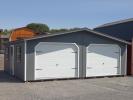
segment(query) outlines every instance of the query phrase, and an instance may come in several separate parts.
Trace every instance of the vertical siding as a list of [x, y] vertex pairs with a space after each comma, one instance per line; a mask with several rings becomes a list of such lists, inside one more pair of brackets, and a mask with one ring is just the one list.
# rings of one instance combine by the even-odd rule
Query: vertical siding
[[6, 53], [8, 52], [9, 53], [9, 45], [8, 42], [5, 46], [6, 50], [8, 47], [8, 51], [4, 53], [4, 71], [8, 73], [10, 73], [10, 63], [9, 54], [8, 54]]
[[[10, 74], [11, 70], [11, 66], [12, 68], [11, 63], [11, 50], [10, 49], [12, 48], [10, 48], [12, 44], [14, 47], [14, 73], [15, 75], [13, 76], [20, 78], [18, 79], [24, 80], [24, 64], [25, 64], [24, 51], [25, 50], [24, 46], [25, 48], [24, 43], [23, 41], [17, 41], [14, 43], [8, 43], [6, 44], [6, 48], [8, 48], [9, 49], [8, 54], [5, 52], [4, 63], [4, 68], [5, 72], [9, 73], [10, 75], [11, 73]], [[16, 47], [19, 46], [20, 46], [22, 50], [21, 55], [21, 62], [17, 62], [16, 55]]]
[[[24, 80], [24, 72], [25, 58], [25, 54], [24, 56], [25, 52], [24, 54], [25, 49], [24, 42], [20, 42], [14, 45], [14, 65], [15, 71], [14, 69], [15, 76], [22, 80]], [[17, 55], [16, 48], [18, 46], [22, 47], [21, 48], [21, 62], [17, 62], [16, 53]]]

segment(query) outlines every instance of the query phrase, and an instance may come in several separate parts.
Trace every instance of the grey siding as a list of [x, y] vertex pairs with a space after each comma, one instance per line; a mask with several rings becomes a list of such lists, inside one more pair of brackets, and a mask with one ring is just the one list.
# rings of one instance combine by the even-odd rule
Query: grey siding
[[7, 44], [6, 43], [5, 48], [6, 52], [4, 52], [4, 70], [5, 72], [10, 73], [10, 65], [9, 52], [9, 46], [11, 45]]
[[[14, 57], [15, 55], [14, 59], [15, 63], [14, 61], [15, 72], [15, 76], [22, 80], [24, 80], [24, 67], [25, 63], [24, 65], [25, 61], [25, 59], [24, 55], [25, 57], [24, 53], [25, 47], [24, 49], [25, 45], [24, 47], [24, 42], [20, 42], [14, 45], [14, 53], [15, 51]], [[17, 62], [16, 55], [16, 47], [19, 46], [21, 47], [21, 62]]]
[[28, 40], [27, 43], [27, 52], [26, 50], [27, 56], [26, 55], [27, 61], [27, 65], [26, 63], [27, 69], [26, 68], [27, 77], [26, 75], [27, 81], [30, 80], [34, 80], [34, 51], [35, 46], [40, 42], [55, 42], [72, 43], [76, 43], [79, 47], [80, 51], [79, 56], [79, 63], [80, 77], [85, 77], [86, 73], [86, 47], [90, 44], [118, 44], [120, 46], [121, 50], [121, 63], [122, 61], [121, 66], [121, 70], [122, 70], [121, 74], [124, 75], [125, 75], [126, 69], [125, 71], [126, 59], [126, 44], [122, 43], [119, 42], [111, 39], [96, 35], [92, 33], [85, 31], [81, 31], [83, 32], [76, 32], [69, 34], [60, 35], [52, 37], [40, 38], [41, 39]]
[[[5, 57], [4, 64], [5, 62], [4, 69], [4, 70], [10, 74], [11, 74], [11, 66], [12, 68], [11, 63], [11, 56], [10, 58], [11, 52], [11, 47], [10, 49], [11, 45], [14, 46], [14, 76], [20, 78], [18, 79], [24, 80], [24, 66], [25, 62], [23, 61], [25, 61], [24, 56], [24, 41], [18, 41], [14, 42], [8, 43], [6, 45], [6, 48], [9, 48], [9, 51], [7, 55], [5, 51]], [[19, 46], [21, 47], [21, 62], [17, 62], [16, 53], [16, 47]]]

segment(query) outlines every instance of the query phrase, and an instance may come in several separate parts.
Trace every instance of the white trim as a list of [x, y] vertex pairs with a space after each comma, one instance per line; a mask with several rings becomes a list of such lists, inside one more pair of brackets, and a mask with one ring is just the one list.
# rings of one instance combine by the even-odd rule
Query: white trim
[[36, 80], [36, 74], [35, 76], [36, 71], [35, 73], [36, 67], [36, 48], [38, 44], [39, 46], [39, 42], [34, 48], [34, 73], [33, 71], [34, 76], [34, 80]]
[[9, 41], [11, 41], [12, 31], [9, 37]]
[[27, 43], [28, 42], [24, 41], [24, 49], [25, 47], [24, 52], [24, 59], [25, 57], [24, 66], [24, 81], [28, 80], [26, 78], [27, 73], [26, 75], [26, 73], [27, 69], [26, 71], [27, 65], [26, 67], [27, 62], [27, 58], [26, 55], [27, 57], [26, 53], [27, 47]]
[[127, 75], [127, 66], [128, 68], [127, 63], [127, 46], [126, 44], [126, 49], [125, 54], [126, 52], [125, 56], [126, 54], [125, 61], [125, 67], [124, 65], [125, 69], [125, 73], [123, 74]]
[[119, 52], [120, 56], [119, 54], [119, 63], [118, 61], [119, 65], [120, 68], [119, 69], [119, 74], [122, 75], [122, 63], [121, 65], [122, 61], [121, 58], [122, 60], [121, 48], [118, 44], [117, 46], [119, 47], [120, 54]]
[[[86, 68], [87, 66], [87, 55], [88, 51], [87, 53], [89, 47], [93, 45], [114, 45], [118, 46], [120, 52], [119, 55], [120, 53], [119, 58], [118, 65], [119, 63], [119, 67], [118, 71], [119, 69], [118, 75], [122, 75], [121, 64], [121, 49], [119, 45], [115, 44], [89, 44], [86, 48]], [[87, 75], [86, 77], [88, 77]]]
[[37, 45], [41, 44], [40, 43], [53, 44], [72, 44], [76, 46], [78, 50], [77, 57], [78, 55], [77, 61], [78, 73], [77, 71], [78, 76], [76, 77], [79, 77], [79, 55], [80, 51], [79, 46], [75, 43], [71, 43], [57, 42], [40, 42], [35, 46], [34, 51], [34, 80], [36, 80], [35, 76], [35, 72], [36, 60], [36, 49]]

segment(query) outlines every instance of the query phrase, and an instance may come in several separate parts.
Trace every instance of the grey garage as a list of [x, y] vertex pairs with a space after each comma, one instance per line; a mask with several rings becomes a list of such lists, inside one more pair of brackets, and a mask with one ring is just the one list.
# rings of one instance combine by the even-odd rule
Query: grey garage
[[5, 71], [14, 76], [24, 81], [45, 80], [50, 79], [75, 78], [94, 77], [99, 76], [126, 75], [127, 73], [127, 44], [131, 46], [131, 43], [114, 37], [97, 32], [94, 31], [86, 28], [84, 28], [74, 31], [73, 31], [62, 33], [50, 34], [42, 36], [40, 36], [28, 39], [20, 40], [14, 42], [10, 42], [6, 44], [5, 61]]

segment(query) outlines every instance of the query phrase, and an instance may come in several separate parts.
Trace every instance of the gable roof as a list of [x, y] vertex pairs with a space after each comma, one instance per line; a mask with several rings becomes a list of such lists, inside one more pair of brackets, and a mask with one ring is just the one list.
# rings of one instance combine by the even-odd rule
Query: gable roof
[[96, 28], [100, 28], [109, 26], [119, 24], [128, 22], [133, 21], [133, 18], [128, 18], [130, 19], [127, 19], [116, 21], [109, 23], [104, 24], [96, 27]]
[[85, 31], [90, 32], [97, 35], [108, 38], [114, 40], [127, 44], [131, 45], [131, 43], [127, 41], [114, 37], [109, 35], [98, 32], [95, 31], [87, 28], [81, 28], [81, 29], [67, 32], [58, 33], [43, 35], [39, 36], [28, 39], [23, 39], [27, 41], [28, 40], [32, 40], [42, 38], [51, 37], [65, 34], [70, 34], [71, 33]]

